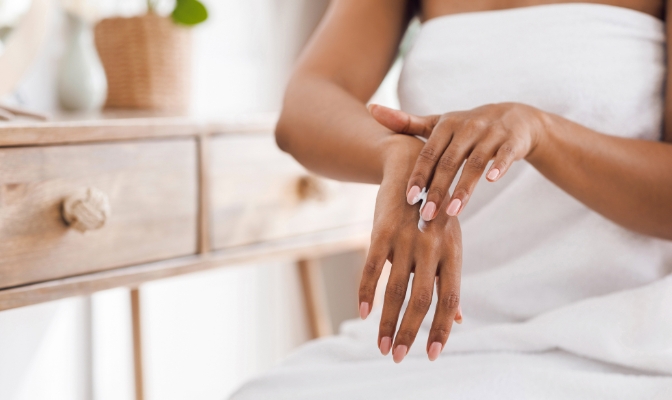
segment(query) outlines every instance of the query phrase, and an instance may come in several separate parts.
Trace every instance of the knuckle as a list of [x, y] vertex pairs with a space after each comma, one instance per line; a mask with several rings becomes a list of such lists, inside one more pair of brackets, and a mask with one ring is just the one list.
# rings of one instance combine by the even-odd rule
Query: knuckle
[[513, 158], [515, 155], [515, 148], [510, 143], [506, 143], [499, 149], [498, 153], [501, 153], [502, 156], [507, 159]]
[[358, 296], [360, 300], [366, 300], [370, 298], [374, 293], [374, 291], [372, 290], [367, 286], [363, 283], [359, 290]]
[[378, 263], [374, 261], [368, 259], [364, 266], [363, 271], [363, 276], [367, 278], [373, 278], [377, 275], [378, 271]]
[[451, 131], [453, 126], [458, 120], [456, 117], [453, 113], [448, 113], [446, 114], [441, 115], [436, 125], [435, 129], [440, 129], [446, 131]]
[[464, 125], [465, 129], [475, 131], [473, 130], [479, 131], [485, 129], [488, 125], [488, 123], [486, 119], [481, 117], [473, 117], [467, 120], [466, 120]]
[[461, 231], [458, 229], [447, 229], [445, 240], [450, 245], [453, 250], [450, 254], [451, 254], [451, 261], [459, 263], [461, 259], [461, 241], [462, 243]]
[[456, 187], [453, 194], [453, 198], [458, 198], [463, 200], [464, 199], [469, 196], [469, 192], [463, 183]]
[[475, 170], [480, 170], [484, 168], [487, 163], [486, 159], [487, 158], [480, 154], [472, 154], [468, 159], [466, 165], [468, 167]]
[[438, 170], [447, 171], [453, 171], [459, 169], [462, 162], [462, 159], [458, 157], [457, 153], [450, 152], [446, 152], [441, 158], [438, 163], [437, 168]]
[[394, 227], [386, 223], [381, 224], [377, 224], [372, 231], [371, 237], [372, 247], [376, 246], [380, 246], [387, 242], [393, 236], [394, 232]]
[[397, 341], [401, 342], [402, 343], [412, 343], [414, 340], [416, 336], [416, 332], [410, 329], [404, 328], [406, 329], [401, 329], [397, 334]]
[[411, 301], [411, 306], [413, 311], [421, 313], [426, 313], [429, 308], [431, 304], [432, 298], [432, 293], [427, 290], [423, 290], [418, 293], [414, 295]]
[[423, 162], [428, 163], [434, 164], [436, 162], [439, 155], [436, 149], [432, 146], [424, 146], [422, 150], [420, 151], [418, 160]]
[[505, 137], [509, 135], [509, 133], [504, 124], [500, 121], [492, 125], [490, 130], [491, 134], [501, 138], [501, 137]]
[[470, 198], [471, 194], [471, 190], [467, 187], [466, 188], [467, 183], [463, 183], [462, 186], [464, 186], [457, 189], [456, 189], [453, 195], [453, 198], [456, 198], [461, 200], [463, 204], [462, 208], [463, 207], [465, 202]]
[[440, 305], [445, 309], [456, 309], [459, 304], [459, 296], [460, 295], [455, 292], [452, 291], [441, 297], [439, 301]]
[[445, 248], [445, 239], [447, 238], [442, 236], [440, 237], [437, 236], [428, 241], [428, 245], [427, 247], [433, 252], [438, 252], [436, 253], [443, 251]]
[[446, 190], [442, 187], [438, 185], [433, 185], [430, 189], [428, 193], [428, 197], [430, 196], [438, 199], [442, 199], [445, 195], [446, 194]]
[[390, 282], [388, 285], [385, 296], [387, 301], [396, 302], [402, 302], [405, 297], [406, 288], [403, 284], [396, 282]]
[[[402, 243], [400, 242], [411, 244], [415, 245], [414, 244], [416, 243], [417, 235], [417, 228], [416, 231], [410, 229], [406, 229], [400, 234], [400, 238], [399, 242]], [[408, 268], [408, 266], [407, 266], [403, 268]], [[418, 217], [415, 217], [414, 220]]]
[[450, 333], [450, 330], [444, 327], [440, 327], [442, 328], [436, 328], [432, 329], [430, 334], [434, 337], [438, 338], [443, 341], [447, 340], [448, 337]]
[[381, 320], [379, 327], [381, 331], [382, 331], [386, 333], [395, 331], [397, 325], [396, 321], [392, 320]]

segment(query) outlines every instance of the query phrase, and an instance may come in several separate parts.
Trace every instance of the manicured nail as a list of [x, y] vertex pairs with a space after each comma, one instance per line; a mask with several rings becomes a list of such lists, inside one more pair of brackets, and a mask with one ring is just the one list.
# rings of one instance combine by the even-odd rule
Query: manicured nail
[[462, 203], [460, 199], [453, 199], [449, 204], [447, 208], [447, 214], [450, 216], [456, 216], [457, 214], [460, 209]]
[[409, 191], [407, 197], [407, 202], [411, 205], [412, 205], [416, 204], [419, 199], [420, 201], [419, 195], [421, 191], [419, 187], [417, 186], [413, 186]]
[[369, 314], [370, 310], [369, 303], [367, 302], [361, 302], [360, 305], [359, 310], [360, 316], [362, 320], [366, 319]]
[[406, 355], [408, 351], [408, 347], [405, 345], [399, 345], [394, 349], [393, 354], [393, 359], [395, 363], [399, 363], [403, 360]]
[[430, 361], [435, 361], [438, 357], [442, 349], [441, 343], [437, 342], [434, 342], [430, 345], [428, 353], [428, 357]]
[[388, 355], [390, 351], [392, 343], [392, 341], [391, 337], [386, 336], [381, 339], [380, 346], [380, 350], [383, 355]]
[[461, 308], [458, 304], [458, 308], [454, 321], [459, 324], [460, 324], [463, 322], [463, 318]]
[[500, 170], [496, 168], [495, 168], [491, 170], [490, 170], [486, 176], [489, 180], [493, 181], [499, 176], [500, 172]]
[[426, 221], [430, 221], [433, 217], [436, 210], [436, 206], [434, 202], [427, 202], [422, 210], [422, 219]]

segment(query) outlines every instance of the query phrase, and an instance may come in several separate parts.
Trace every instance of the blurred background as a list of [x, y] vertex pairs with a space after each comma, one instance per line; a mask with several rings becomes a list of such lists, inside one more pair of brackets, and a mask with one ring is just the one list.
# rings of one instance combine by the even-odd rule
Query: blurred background
[[[290, 261], [224, 268], [143, 284], [142, 298], [146, 399], [223, 399], [247, 379], [265, 371], [310, 337], [296, 269]], [[0, 398], [4, 400], [69, 399], [134, 399], [129, 297], [127, 289], [114, 289], [97, 293], [87, 298], [73, 298], [0, 312]], [[293, 62], [326, 8], [327, 0], [202, 0], [209, 14], [206, 20], [194, 26], [183, 73], [188, 74], [188, 90], [181, 92], [188, 97], [178, 112], [204, 118], [253, 113], [273, 113], [279, 111], [284, 86]], [[61, 76], [79, 22], [66, 14], [66, 10], [87, 23], [90, 29], [104, 18], [147, 14], [148, 2], [141, 0], [49, 1], [50, 12], [45, 27], [47, 39], [39, 48], [29, 67], [13, 90], [1, 99], [3, 103], [53, 115], [63, 113], [65, 108], [94, 113], [102, 104], [96, 104], [97, 87], [89, 88], [91, 96], [78, 103], [78, 92], [67, 91], [68, 79]], [[351, 253], [325, 259], [322, 264], [331, 322], [336, 329], [343, 320], [357, 316], [356, 295], [363, 254]], [[0, 31], [27, 7], [31, 0], [0, 0]], [[396, 64], [374, 99], [381, 103], [395, 106], [396, 78], [401, 65]], [[156, 13], [164, 15], [175, 9], [175, 1], [150, 2]]]

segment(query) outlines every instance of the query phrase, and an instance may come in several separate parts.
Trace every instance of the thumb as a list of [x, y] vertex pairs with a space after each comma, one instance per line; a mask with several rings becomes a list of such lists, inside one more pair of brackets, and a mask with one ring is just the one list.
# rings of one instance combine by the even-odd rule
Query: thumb
[[382, 125], [396, 132], [411, 135], [416, 135], [429, 138], [434, 127], [438, 121], [439, 115], [421, 116], [416, 116], [400, 110], [393, 109], [377, 104], [369, 104], [368, 109], [373, 118]]

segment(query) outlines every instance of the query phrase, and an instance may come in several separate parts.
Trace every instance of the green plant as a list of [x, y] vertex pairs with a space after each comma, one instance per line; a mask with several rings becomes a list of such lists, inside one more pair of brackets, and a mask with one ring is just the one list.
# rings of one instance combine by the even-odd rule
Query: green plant
[[204, 22], [208, 17], [208, 13], [206, 8], [199, 0], [177, 0], [175, 8], [171, 14], [173, 21], [180, 24], [191, 26]]
[[[205, 21], [208, 17], [208, 13], [206, 8], [199, 0], [176, 0], [176, 4], [174, 9], [171, 14], [171, 17], [174, 22], [178, 24], [190, 26], [196, 25]], [[155, 11], [154, 2], [156, 0], [147, 0], [148, 12], [152, 13]]]

